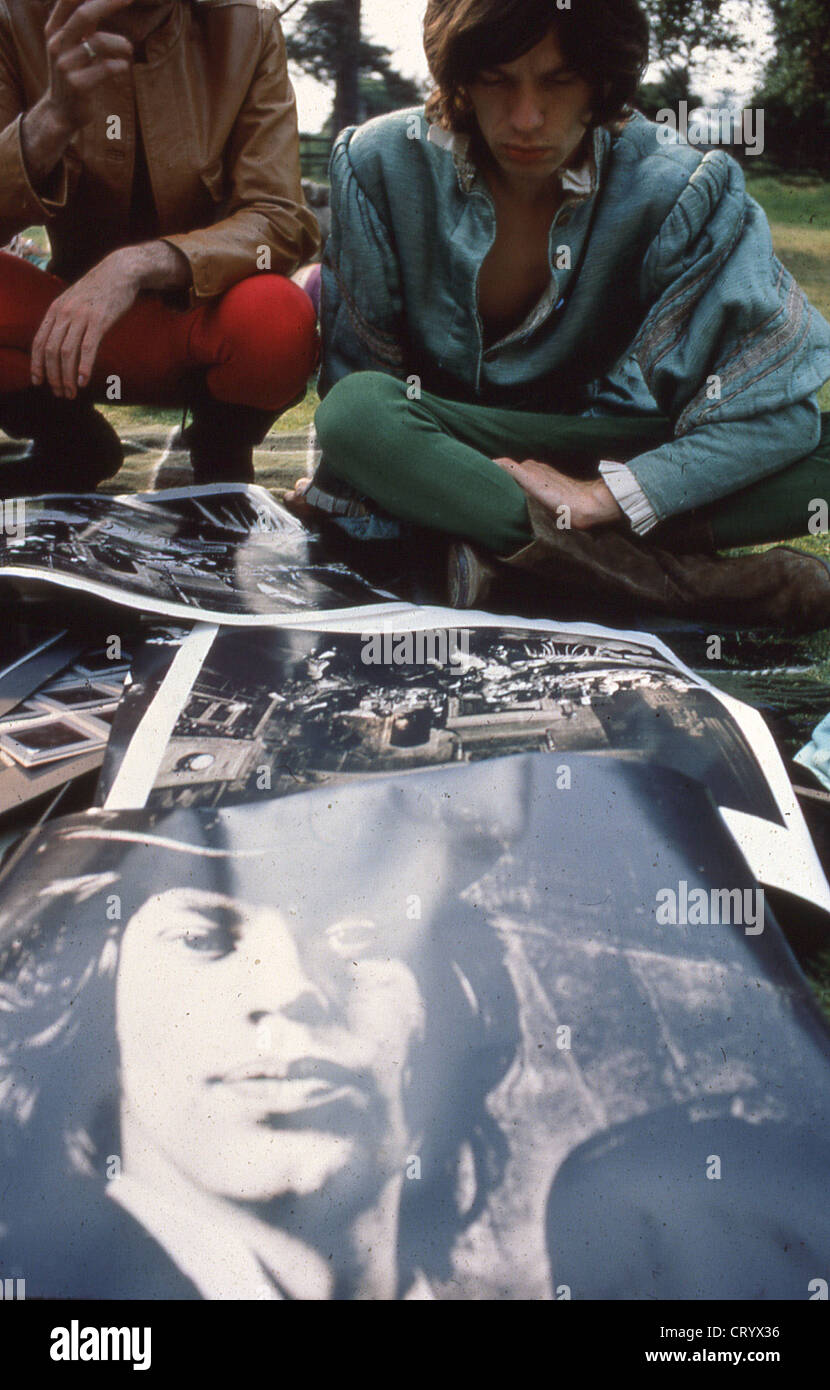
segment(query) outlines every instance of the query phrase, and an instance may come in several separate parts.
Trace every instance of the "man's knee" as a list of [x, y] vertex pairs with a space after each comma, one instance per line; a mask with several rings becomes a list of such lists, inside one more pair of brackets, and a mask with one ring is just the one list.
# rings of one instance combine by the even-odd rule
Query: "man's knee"
[[235, 349], [253, 354], [263, 351], [281, 350], [285, 344], [306, 349], [310, 353], [316, 337], [316, 316], [309, 296], [288, 278], [274, 274], [261, 274], [238, 282], [223, 295], [217, 306], [217, 319], [224, 334]]
[[369, 454], [388, 428], [390, 410], [395, 409], [405, 397], [404, 383], [386, 373], [362, 370], [343, 377], [333, 386], [319, 406], [315, 416], [315, 429], [323, 452], [336, 469], [339, 460], [355, 453]]
[[318, 345], [316, 316], [309, 296], [284, 276], [262, 274], [239, 282], [226, 292], [211, 312], [209, 333], [219, 360], [208, 378], [220, 398], [264, 409], [280, 409], [303, 390], [317, 363]]

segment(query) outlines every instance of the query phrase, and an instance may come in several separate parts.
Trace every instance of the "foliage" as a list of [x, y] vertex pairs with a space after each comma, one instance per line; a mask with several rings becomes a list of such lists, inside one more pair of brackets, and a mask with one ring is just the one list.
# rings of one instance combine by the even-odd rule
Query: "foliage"
[[815, 169], [825, 174], [830, 173], [830, 31], [825, 0], [767, 0], [773, 20], [776, 51], [764, 74], [761, 87], [752, 100], [765, 111], [766, 145], [769, 154], [787, 167]]
[[655, 82], [643, 83], [639, 88], [635, 104], [649, 119], [654, 119], [658, 111], [668, 109], [677, 110], [681, 100], [686, 100], [690, 111], [703, 104], [702, 98], [691, 90], [688, 69], [668, 69], [661, 79]]
[[[735, 19], [726, 13], [726, 0], [640, 0], [648, 19], [651, 32], [652, 59], [660, 63], [665, 77], [660, 84], [647, 84], [647, 88], [667, 86], [670, 99], [657, 101], [654, 111], [663, 106], [676, 107], [681, 100], [687, 101], [690, 108], [701, 103], [691, 90], [692, 77], [703, 56], [716, 51], [737, 52], [745, 46], [736, 26]], [[651, 102], [647, 89], [644, 101]], [[645, 105], [640, 108], [651, 115]]]
[[346, 125], [354, 124], [380, 112], [418, 103], [423, 95], [417, 83], [400, 75], [393, 66], [391, 51], [385, 46], [369, 42], [360, 33], [360, 0], [310, 0], [292, 21], [291, 32], [286, 35], [288, 56], [304, 71], [335, 88], [334, 104], [330, 125], [334, 134]]
[[743, 45], [734, 21], [724, 13], [726, 0], [641, 0], [641, 4], [648, 17], [653, 43], [653, 57], [671, 68], [691, 68], [702, 50], [738, 51]]

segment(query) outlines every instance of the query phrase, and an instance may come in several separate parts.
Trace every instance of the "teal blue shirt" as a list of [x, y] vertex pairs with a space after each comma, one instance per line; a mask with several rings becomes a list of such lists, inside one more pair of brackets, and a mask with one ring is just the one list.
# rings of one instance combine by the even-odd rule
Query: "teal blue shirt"
[[830, 328], [774, 254], [767, 219], [757, 202], [747, 195], [740, 165], [721, 149], [703, 153], [683, 143], [663, 143], [668, 131], [635, 114], [619, 133], [595, 131], [593, 191], [566, 201], [552, 221], [549, 246], [550, 285], [525, 322], [498, 342], [485, 347], [477, 302], [478, 272], [495, 239], [496, 211], [486, 180], [467, 155], [427, 125], [421, 108], [388, 114], [339, 135], [331, 162], [332, 231], [323, 262], [321, 394], [346, 373], [368, 369], [418, 377], [423, 389], [454, 399], [535, 411], [586, 414], [657, 413], [672, 421], [674, 440], [629, 461], [628, 466], [658, 519], [713, 501], [808, 454], [818, 444], [821, 421], [815, 393], [830, 376]]

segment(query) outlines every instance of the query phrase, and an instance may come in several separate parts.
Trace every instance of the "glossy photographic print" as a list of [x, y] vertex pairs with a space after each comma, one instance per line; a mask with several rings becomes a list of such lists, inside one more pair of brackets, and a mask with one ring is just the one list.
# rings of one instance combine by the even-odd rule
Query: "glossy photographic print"
[[[252, 633], [220, 630], [195, 649], [193, 679], [185, 693], [161, 688], [156, 673], [165, 656], [156, 646], [146, 648], [117, 714], [98, 790], [99, 804], [105, 806], [117, 776], [120, 807], [208, 806], [294, 794], [317, 785], [534, 751], [560, 759], [577, 750], [671, 767], [707, 784], [718, 804], [782, 823], [781, 813], [747, 736], [720, 695], [645, 636], [574, 625], [539, 624], [535, 629], [484, 624], [454, 629], [450, 611], [435, 610], [436, 628], [407, 627], [404, 613], [363, 632], [284, 630]], [[143, 785], [153, 762], [158, 769], [148, 798], [130, 801], [129, 766], [136, 767]], [[424, 622], [412, 608], [408, 619]]]
[[[830, 1095], [827, 1032], [775, 919], [704, 789], [673, 771], [573, 753], [571, 789], [557, 790], [554, 759], [528, 754], [309, 791], [301, 797], [169, 814], [92, 812], [46, 826], [5, 877], [0, 920], [0, 1099], [6, 1183], [0, 1205], [2, 1268], [25, 1275], [30, 1296], [71, 1298], [738, 1299], [800, 1298], [829, 1246], [825, 1189]], [[691, 899], [728, 882], [753, 907], [741, 924], [654, 913], [667, 881]], [[591, 819], [591, 883], [582, 874], [585, 820]], [[719, 1183], [706, 1178], [715, 1155], [723, 1166]]]
[[115, 499], [96, 496], [66, 496], [26, 499], [26, 526], [13, 535], [0, 534], [0, 582], [9, 600], [53, 584], [59, 594], [85, 595], [158, 616], [254, 626], [279, 617], [283, 622], [307, 608], [344, 610], [388, 599], [339, 561], [326, 557], [320, 542], [262, 488], [213, 486], [202, 489], [178, 490]]
[[[0, 1102], [4, 1188], [0, 1204], [0, 1264], [33, 1298], [149, 1300], [795, 1300], [807, 1298], [830, 1242], [823, 1204], [830, 1114], [827, 1028], [788, 943], [805, 912], [821, 919], [830, 904], [825, 876], [776, 746], [759, 714], [711, 685], [650, 633], [379, 602], [247, 632], [227, 622], [145, 623], [113, 659], [56, 628], [7, 665], [19, 694], [0, 723], [0, 751], [21, 778], [104, 762], [92, 810], [45, 819], [8, 855], [0, 880]], [[248, 496], [219, 520], [248, 534]], [[206, 530], [184, 503], [185, 523]]]

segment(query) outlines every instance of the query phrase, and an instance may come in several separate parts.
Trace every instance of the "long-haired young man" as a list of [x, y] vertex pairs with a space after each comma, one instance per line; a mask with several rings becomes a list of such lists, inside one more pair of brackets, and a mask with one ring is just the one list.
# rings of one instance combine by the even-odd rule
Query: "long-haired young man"
[[746, 193], [740, 164], [721, 148], [705, 153], [675, 139], [631, 108], [648, 53], [648, 27], [637, 0], [576, 0], [566, 9], [550, 0], [429, 0], [424, 43], [435, 85], [425, 110], [401, 111], [340, 134], [331, 159], [333, 224], [323, 271], [323, 401], [316, 420], [326, 465], [305, 499], [337, 509], [378, 514], [450, 534], [450, 598], [460, 606], [481, 601], [498, 559], [543, 577], [552, 595], [599, 592], [659, 611], [709, 614], [739, 621], [821, 626], [830, 623], [830, 574], [822, 561], [785, 546], [759, 555], [719, 558], [717, 549], [806, 534], [814, 498], [825, 496], [830, 480], [830, 439], [823, 429], [815, 392], [830, 375], [830, 329], [775, 257], [764, 212]]

